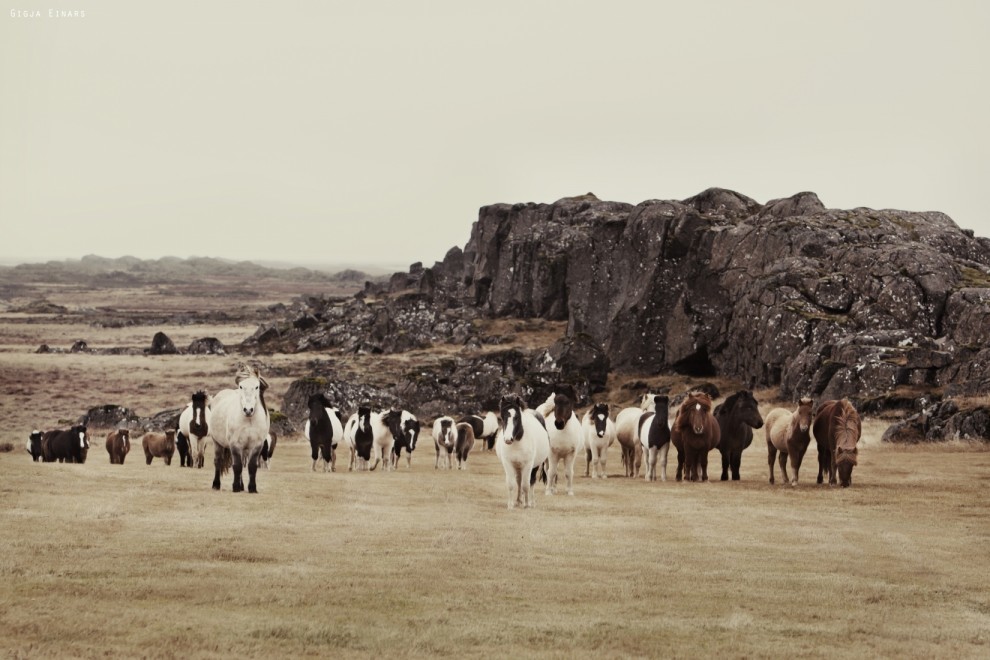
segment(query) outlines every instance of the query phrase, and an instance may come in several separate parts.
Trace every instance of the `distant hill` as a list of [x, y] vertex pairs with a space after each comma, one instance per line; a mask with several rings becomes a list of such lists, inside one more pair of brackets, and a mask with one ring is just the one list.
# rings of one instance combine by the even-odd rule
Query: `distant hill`
[[354, 269], [347, 269], [334, 273], [300, 267], [269, 267], [249, 261], [238, 261], [209, 257], [193, 257], [186, 259], [171, 257], [149, 260], [144, 260], [131, 256], [108, 258], [95, 255], [87, 255], [79, 259], [72, 259], [0, 267], [0, 282], [10, 284], [43, 283], [81, 283], [103, 286], [129, 286], [199, 280], [205, 277], [231, 277], [336, 283], [374, 280], [379, 277]]

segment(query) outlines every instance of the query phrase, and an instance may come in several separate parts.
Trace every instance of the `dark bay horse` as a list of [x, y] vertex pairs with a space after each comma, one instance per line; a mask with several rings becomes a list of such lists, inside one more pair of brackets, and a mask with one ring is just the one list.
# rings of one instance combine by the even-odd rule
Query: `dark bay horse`
[[683, 401], [671, 430], [671, 442], [677, 450], [678, 463], [676, 480], [681, 481], [683, 477], [690, 481], [707, 481], [708, 452], [720, 444], [720, 430], [718, 422], [712, 413], [712, 401], [709, 395], [700, 391], [691, 391]]
[[823, 473], [827, 472], [829, 476], [829, 485], [835, 485], [837, 472], [839, 484], [843, 487], [851, 486], [851, 476], [853, 468], [858, 463], [858, 453], [857, 444], [862, 432], [861, 420], [856, 410], [847, 399], [827, 401], [821, 404], [814, 419], [813, 430], [818, 448], [819, 460], [819, 468], [817, 483], [823, 484]]
[[763, 428], [764, 421], [759, 411], [757, 402], [751, 391], [741, 390], [728, 398], [713, 411], [721, 432], [721, 439], [718, 446], [722, 459], [721, 481], [729, 480], [730, 468], [732, 480], [740, 480], [739, 474], [742, 452], [751, 445], [753, 437], [753, 429]]

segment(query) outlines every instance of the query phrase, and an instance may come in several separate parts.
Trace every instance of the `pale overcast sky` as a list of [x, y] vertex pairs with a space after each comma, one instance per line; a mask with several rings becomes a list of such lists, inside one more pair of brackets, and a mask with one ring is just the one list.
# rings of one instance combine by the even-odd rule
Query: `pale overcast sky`
[[[546, 202], [590, 191], [609, 200], [683, 199], [713, 185], [733, 189], [761, 201], [815, 190], [827, 206], [940, 210], [979, 235], [990, 236], [990, 216], [984, 198], [990, 175], [990, 2], [974, 1], [622, 1], [421, 2], [209, 1], [7, 0], [0, 22], [0, 258], [26, 260], [102, 255], [189, 256], [406, 265], [440, 259], [449, 247], [465, 243], [480, 206], [500, 202]], [[60, 11], [85, 12], [85, 17], [57, 17]]]

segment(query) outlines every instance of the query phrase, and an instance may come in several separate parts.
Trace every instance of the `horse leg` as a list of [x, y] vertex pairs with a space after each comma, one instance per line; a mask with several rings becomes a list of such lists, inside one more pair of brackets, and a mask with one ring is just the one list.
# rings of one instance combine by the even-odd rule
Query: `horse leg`
[[682, 481], [683, 472], [685, 460], [685, 451], [682, 447], [677, 447], [677, 467], [675, 480], [678, 482]]
[[699, 462], [701, 469], [701, 481], [706, 482], [708, 481], [707, 467], [708, 463], [708, 449], [701, 449], [699, 455]]
[[511, 510], [515, 507], [519, 498], [519, 491], [521, 487], [521, 481], [519, 477], [518, 471], [514, 472], [506, 472], [506, 483], [508, 494], [507, 508]]
[[732, 475], [732, 480], [740, 480], [740, 470], [742, 449], [741, 448], [730, 453], [730, 464]]
[[779, 458], [779, 464], [783, 479], [785, 484], [790, 483], [790, 479], [787, 470], [787, 464], [788, 454], [783, 451], [780, 451]]
[[212, 486], [213, 489], [219, 491], [221, 487], [220, 479], [221, 475], [223, 462], [222, 451], [219, 447], [215, 447], [214, 459], [215, 467], [215, 477]]
[[769, 439], [767, 440], [769, 471], [769, 483], [774, 485], [775, 481], [774, 474], [777, 452], [776, 448]]
[[[590, 477], [592, 476], [591, 472], [591, 468], [593, 459], [593, 454], [592, 449], [586, 449], [586, 458], [587, 460], [585, 477]], [[596, 462], [596, 469], [597, 467], [597, 460]]]
[[567, 482], [567, 493], [570, 497], [574, 495], [573, 485], [574, 475], [574, 470], [577, 456], [577, 452], [575, 451], [569, 454], [565, 459], [565, 474]]
[[789, 453], [791, 467], [793, 472], [793, 478], [790, 482], [792, 486], [797, 486], [799, 471], [803, 456], [799, 451], [794, 451]]
[[242, 492], [244, 488], [242, 477], [242, 473], [243, 465], [242, 461], [241, 450], [231, 448], [232, 454], [232, 463], [234, 478], [232, 492]]
[[660, 465], [660, 478], [662, 482], [666, 482], [667, 478], [667, 467], [668, 455], [670, 447], [670, 442], [667, 442], [658, 449], [658, 457]]
[[722, 465], [722, 471], [720, 479], [721, 481], [725, 481], [729, 479], [729, 471], [731, 460], [730, 452], [727, 450], [723, 450], [720, 448], [721, 459]]
[[558, 457], [553, 450], [551, 450], [549, 460], [549, 467], [547, 475], [547, 481], [545, 491], [545, 495], [554, 495], [556, 492], [556, 479], [558, 467]]
[[829, 485], [833, 486], [837, 484], [837, 477], [836, 479], [837, 470], [834, 452], [830, 452], [829, 477]]
[[607, 461], [607, 446], [600, 448], [598, 459], [598, 471], [600, 479], [607, 479], [607, 473], [606, 469]]
[[260, 446], [258, 451], [249, 456], [248, 463], [248, 472], [249, 476], [248, 491], [250, 493], [258, 493], [256, 482], [256, 475], [258, 468], [260, 450]]

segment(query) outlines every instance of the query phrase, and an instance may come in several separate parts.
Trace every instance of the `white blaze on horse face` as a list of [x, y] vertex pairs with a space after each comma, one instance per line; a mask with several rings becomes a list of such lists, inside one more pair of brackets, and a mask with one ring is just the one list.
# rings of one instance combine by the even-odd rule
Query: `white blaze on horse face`
[[696, 406], [696, 410], [699, 411], [702, 409], [702, 408], [699, 402], [698, 404], [697, 402]]
[[198, 425], [202, 424], [201, 423], [200, 419], [201, 413], [201, 409], [197, 407], [194, 407], [194, 423]]
[[79, 435], [80, 443], [80, 448], [85, 448], [85, 433], [81, 432], [77, 435]]

